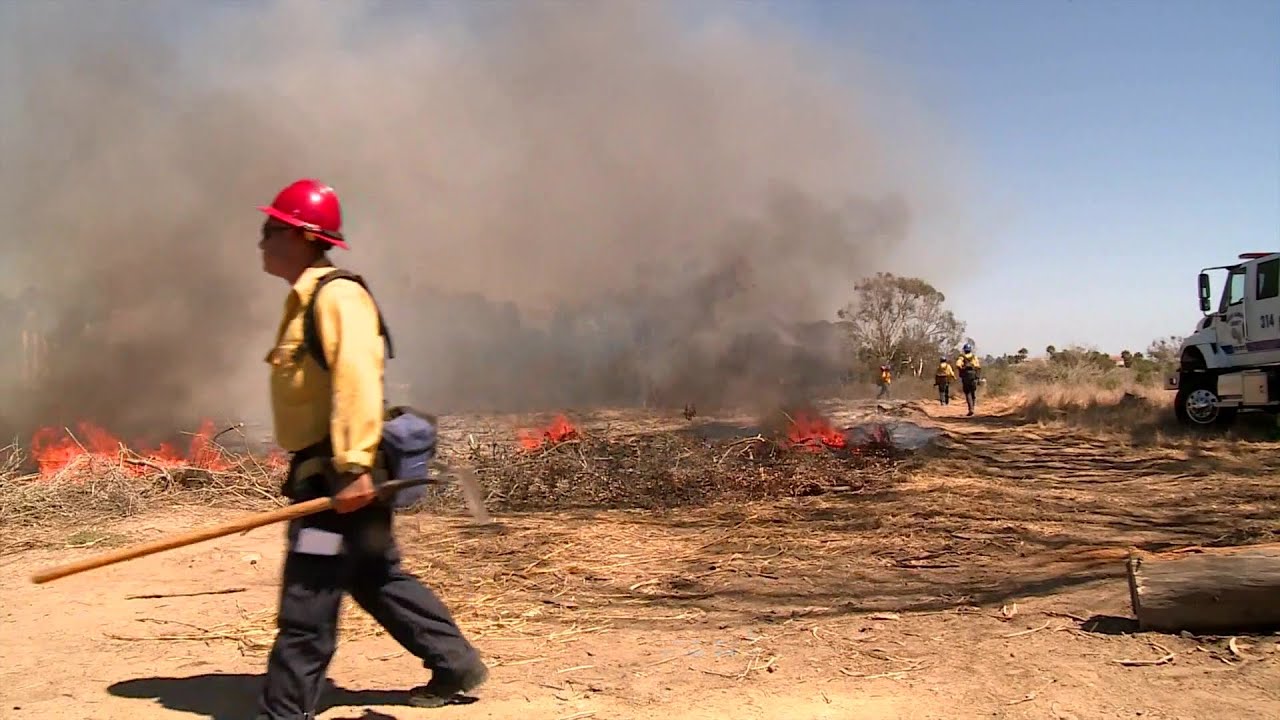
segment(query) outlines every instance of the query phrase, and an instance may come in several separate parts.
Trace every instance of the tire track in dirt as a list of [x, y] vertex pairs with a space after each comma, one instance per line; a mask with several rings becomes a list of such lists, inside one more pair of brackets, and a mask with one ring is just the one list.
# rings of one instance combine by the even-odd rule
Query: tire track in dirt
[[1280, 512], [1280, 484], [1274, 480], [1280, 470], [1279, 444], [1268, 442], [1242, 444], [1235, 441], [1180, 437], [1157, 444], [1133, 444], [1122, 431], [1107, 436], [1077, 428], [1020, 425], [1006, 417], [990, 419], [933, 417], [933, 422], [948, 434], [946, 453], [931, 464], [926, 472], [956, 479], [955, 492], [965, 493], [973, 502], [969, 515], [975, 522], [983, 516], [1029, 528], [1054, 526], [1071, 537], [1076, 548], [1134, 545], [1154, 548], [1179, 544], [1235, 544], [1270, 541], [1276, 537], [1274, 519]]

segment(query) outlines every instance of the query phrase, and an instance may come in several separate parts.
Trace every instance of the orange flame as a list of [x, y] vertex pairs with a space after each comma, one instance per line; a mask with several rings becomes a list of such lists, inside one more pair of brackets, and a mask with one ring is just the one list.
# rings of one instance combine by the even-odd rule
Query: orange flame
[[563, 415], [559, 415], [548, 426], [538, 429], [522, 429], [518, 431], [520, 445], [525, 451], [535, 450], [546, 444], [556, 444], [578, 437], [578, 431], [570, 421]]
[[840, 449], [846, 447], [847, 442], [844, 434], [835, 428], [824, 418], [816, 414], [811, 414], [802, 411], [792, 415], [792, 420], [782, 444], [787, 448], [815, 452], [823, 448]]
[[139, 476], [145, 475], [159, 467], [164, 469], [193, 468], [216, 471], [229, 469], [231, 465], [213, 442], [215, 431], [212, 421], [204, 421], [193, 437], [186, 452], [182, 453], [167, 443], [153, 449], [132, 449], [107, 431], [89, 422], [80, 422], [74, 436], [58, 428], [46, 427], [35, 432], [31, 442], [31, 453], [41, 475], [53, 475], [73, 463], [85, 463], [91, 467], [95, 464], [104, 463], [122, 467], [132, 474]]

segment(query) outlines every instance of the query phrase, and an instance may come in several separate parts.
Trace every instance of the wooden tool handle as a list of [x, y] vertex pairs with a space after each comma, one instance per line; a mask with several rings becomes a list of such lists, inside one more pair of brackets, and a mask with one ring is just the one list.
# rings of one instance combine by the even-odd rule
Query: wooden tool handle
[[[323, 497], [278, 509], [250, 515], [227, 523], [127, 547], [74, 562], [37, 572], [31, 579], [33, 583], [40, 584], [82, 572], [185, 546], [279, 522], [290, 520], [331, 509], [334, 503], [332, 497]], [[402, 489], [433, 482], [429, 478], [397, 480], [385, 483], [377, 488], [378, 494], [387, 500]]]
[[153, 541], [134, 545], [37, 572], [31, 579], [33, 583], [40, 584], [82, 572], [185, 546], [279, 522], [290, 520], [332, 508], [333, 500], [327, 496], [277, 509], [247, 516], [230, 522]]

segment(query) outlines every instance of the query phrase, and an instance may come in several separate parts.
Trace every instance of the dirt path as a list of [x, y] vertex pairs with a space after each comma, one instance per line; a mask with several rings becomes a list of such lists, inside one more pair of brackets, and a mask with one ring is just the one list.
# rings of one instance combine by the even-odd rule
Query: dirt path
[[[1128, 599], [1118, 552], [1132, 542], [1152, 547], [1273, 540], [1280, 495], [1274, 445], [1136, 444], [1077, 431], [1021, 425], [1004, 418], [962, 418], [949, 410], [934, 421], [949, 434], [944, 453], [906, 468], [890, 488], [864, 493], [660, 515], [617, 512], [509, 516], [502, 535], [476, 535], [452, 518], [404, 517], [399, 527], [414, 568], [442, 593], [495, 667], [477, 703], [428, 712], [402, 706], [397, 691], [427, 680], [425, 671], [356, 610], [349, 613], [331, 676], [336, 685], [323, 718], [550, 718], [1161, 718], [1280, 718], [1280, 655], [1273, 637], [1227, 639], [1130, 633]], [[37, 586], [25, 582], [32, 569], [100, 551], [102, 547], [32, 551], [0, 558], [4, 661], [0, 671], [0, 717], [66, 719], [249, 718], [267, 646], [280, 556], [280, 528], [267, 528]], [[137, 518], [111, 531], [139, 540], [217, 520], [217, 513], [187, 509]], [[1125, 666], [1120, 660], [1152, 660], [1169, 654], [1174, 660], [1158, 666]], [[132, 596], [200, 592], [221, 594], [150, 598]]]

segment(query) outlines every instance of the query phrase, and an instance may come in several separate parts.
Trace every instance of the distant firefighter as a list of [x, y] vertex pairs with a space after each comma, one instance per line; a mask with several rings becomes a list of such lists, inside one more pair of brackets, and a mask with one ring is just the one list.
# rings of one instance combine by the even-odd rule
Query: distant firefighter
[[935, 384], [938, 390], [940, 405], [949, 405], [950, 399], [950, 384], [957, 379], [957, 375], [953, 367], [948, 361], [946, 357], [940, 357], [940, 363], [935, 372]]
[[976, 393], [981, 368], [980, 359], [973, 353], [971, 344], [967, 343], [963, 346], [961, 355], [957, 359], [956, 365], [959, 369], [959, 373], [968, 408], [967, 416], [974, 416], [976, 404]]
[[885, 364], [880, 366], [880, 373], [878, 383], [880, 389], [876, 399], [889, 397], [889, 392], [892, 381], [892, 373], [889, 365]]

